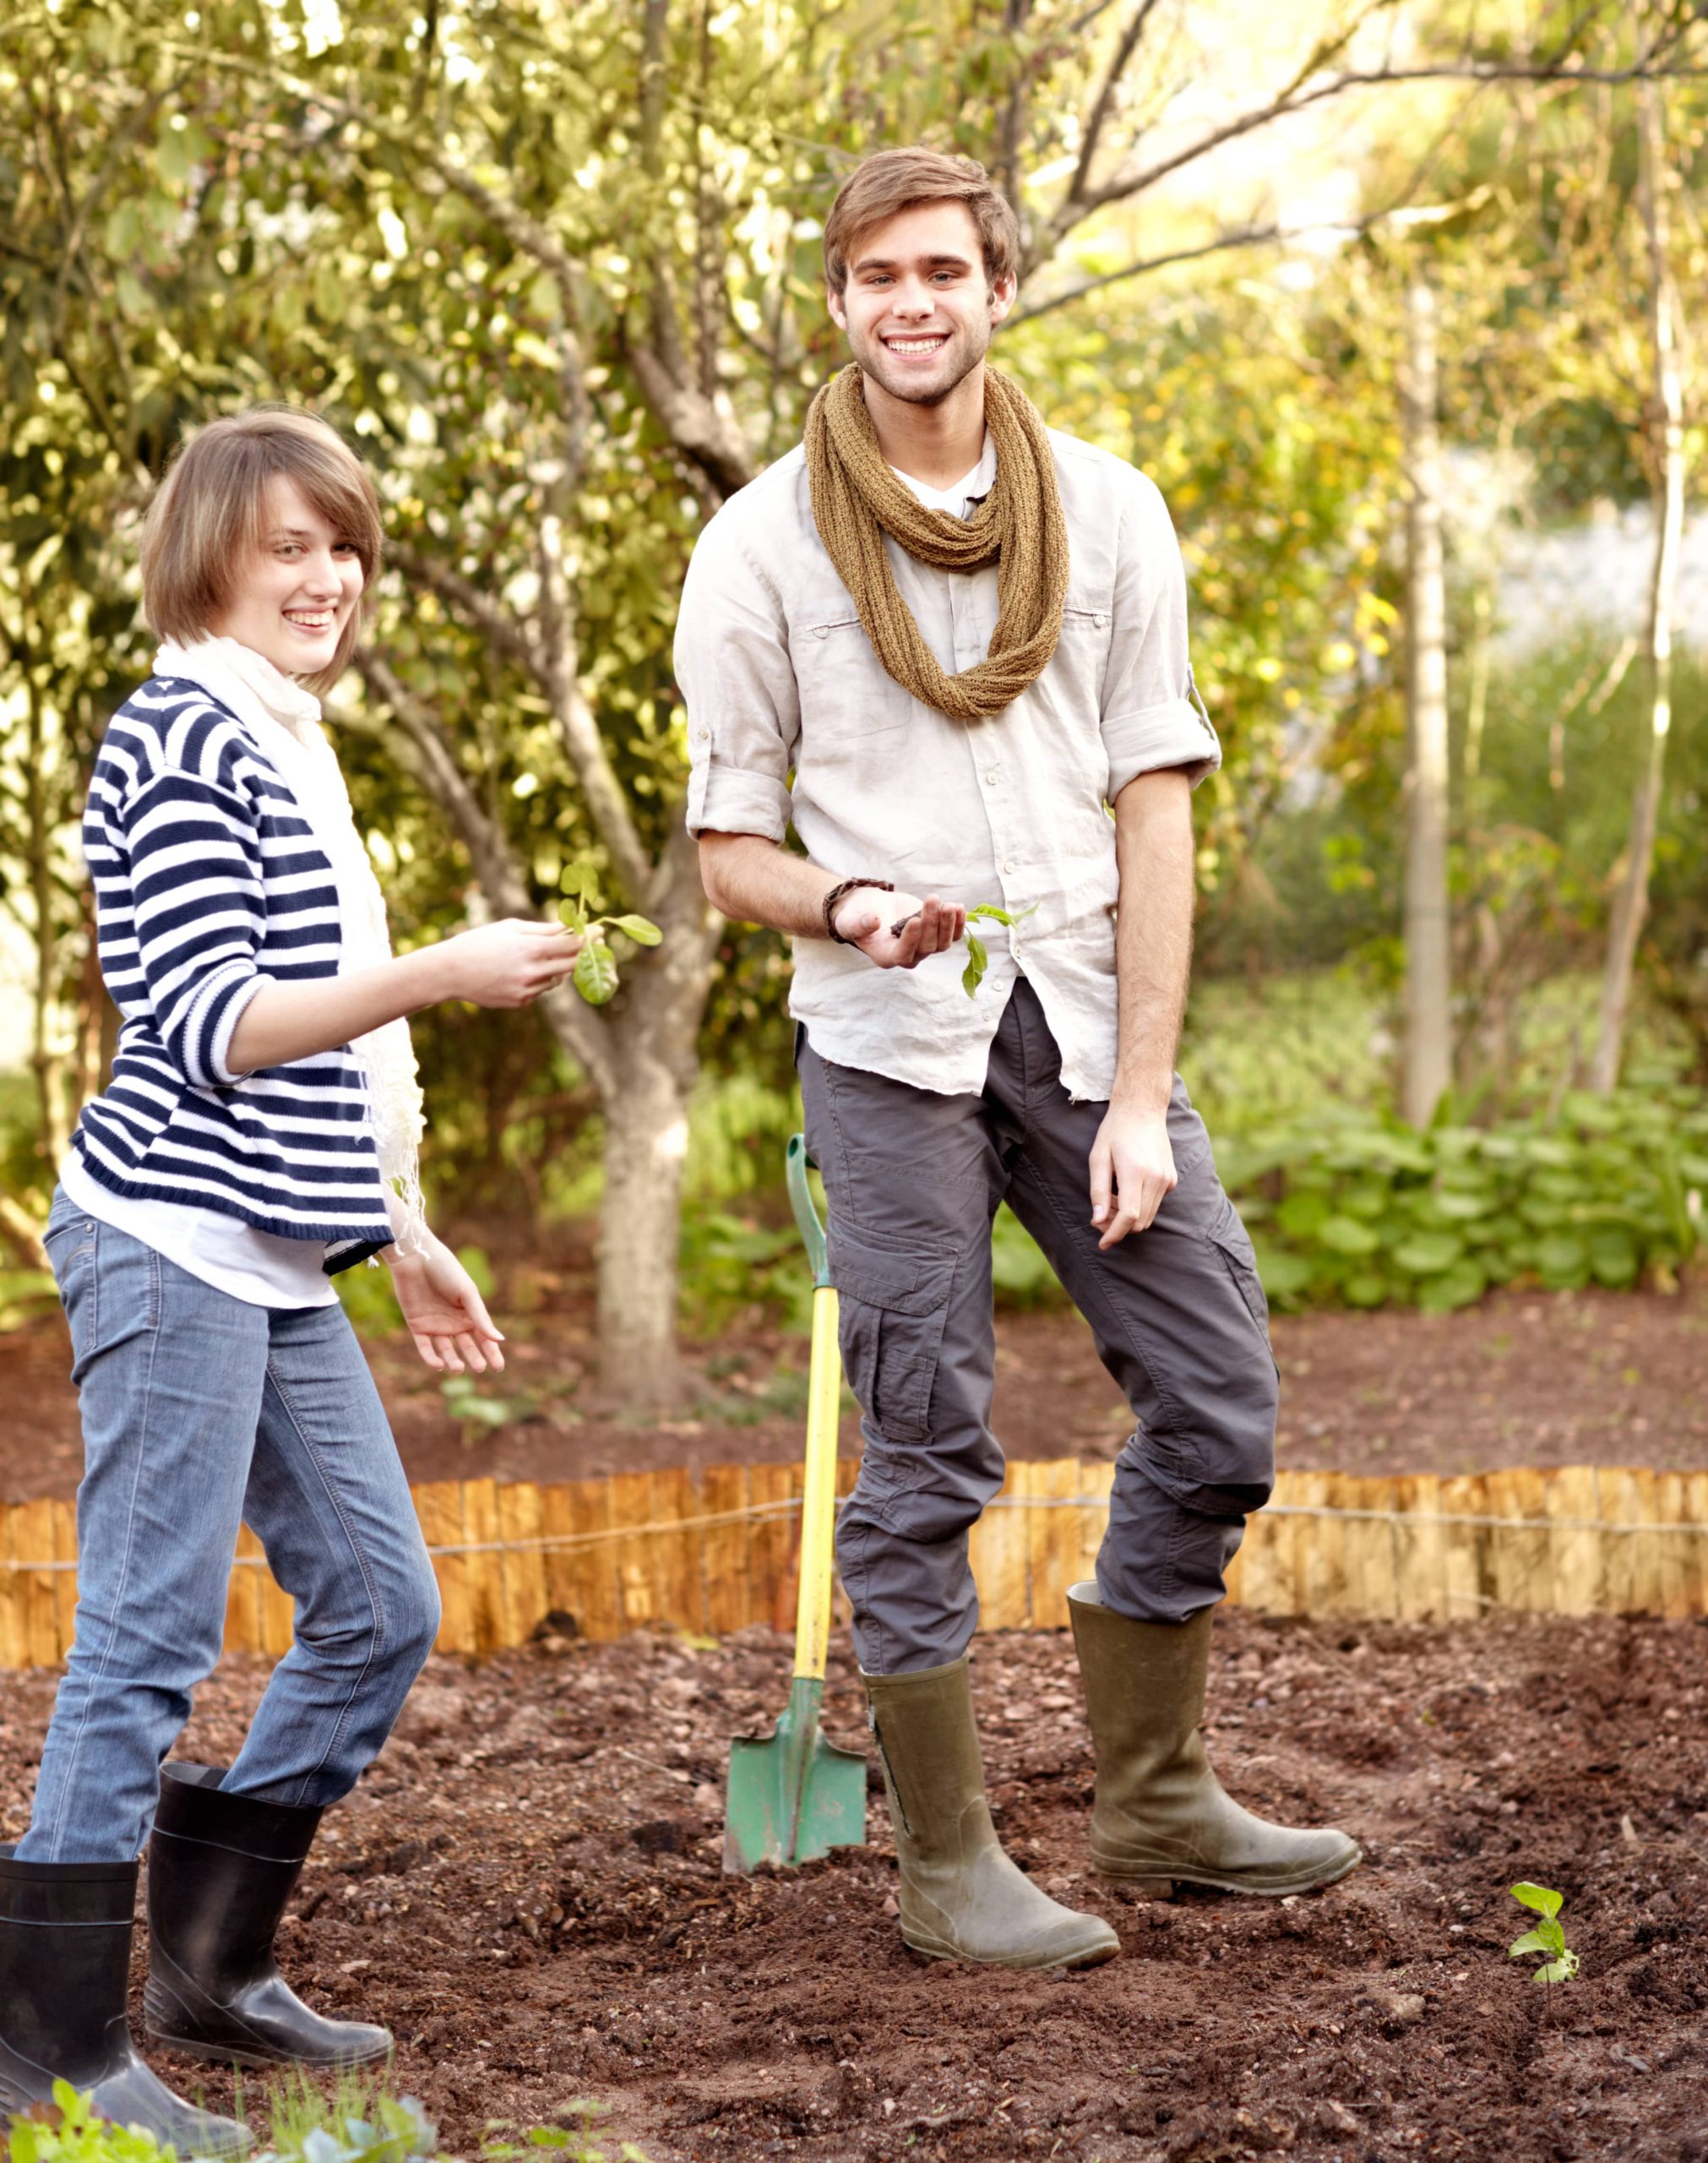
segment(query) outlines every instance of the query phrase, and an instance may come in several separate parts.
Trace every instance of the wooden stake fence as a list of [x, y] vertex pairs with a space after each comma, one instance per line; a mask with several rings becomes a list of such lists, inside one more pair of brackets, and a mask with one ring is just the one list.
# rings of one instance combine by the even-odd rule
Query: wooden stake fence
[[[1447, 1478], [1281, 1472], [1273, 1504], [1252, 1520], [1230, 1577], [1230, 1601], [1276, 1615], [1455, 1621], [1493, 1610], [1692, 1616], [1708, 1613], [1708, 1475], [1583, 1467]], [[528, 1641], [548, 1615], [572, 1616], [577, 1634], [601, 1640], [655, 1624], [719, 1636], [753, 1622], [791, 1626], [801, 1479], [798, 1466], [754, 1465], [653, 1472], [546, 1486], [479, 1479], [419, 1485], [413, 1496], [443, 1595], [440, 1652], [477, 1655]], [[986, 1630], [1063, 1627], [1067, 1586], [1090, 1575], [1106, 1520], [1112, 1466], [1070, 1459], [1011, 1464], [1004, 1489], [971, 1534], [971, 1556]], [[0, 1510], [0, 1669], [57, 1664], [70, 1647], [76, 1595], [74, 1512], [68, 1502], [36, 1501]], [[280, 1655], [291, 1643], [292, 1604], [274, 1583], [246, 1528], [228, 1591], [226, 1648]], [[843, 1463], [838, 1490], [851, 1489], [857, 1467]]]

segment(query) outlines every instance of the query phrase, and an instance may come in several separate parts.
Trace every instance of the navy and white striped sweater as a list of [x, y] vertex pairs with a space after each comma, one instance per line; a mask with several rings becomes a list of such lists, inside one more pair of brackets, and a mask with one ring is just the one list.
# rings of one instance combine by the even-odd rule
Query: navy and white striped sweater
[[335, 874], [290, 790], [243, 722], [199, 685], [153, 677], [112, 718], [95, 765], [83, 825], [84, 849], [95, 887], [101, 971], [122, 1020], [110, 1087], [84, 1107], [73, 1143], [90, 1177], [115, 1195], [212, 1208], [274, 1234], [329, 1243], [328, 1272], [347, 1267], [392, 1240], [362, 1066], [348, 1047], [241, 1076], [228, 1065], [230, 1041], [242, 1011], [265, 980], [295, 983], [336, 975], [342, 946]]

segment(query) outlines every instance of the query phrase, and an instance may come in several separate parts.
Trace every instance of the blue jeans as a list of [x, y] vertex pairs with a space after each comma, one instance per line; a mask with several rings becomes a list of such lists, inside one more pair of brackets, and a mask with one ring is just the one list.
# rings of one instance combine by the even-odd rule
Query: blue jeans
[[146, 1841], [158, 1797], [160, 1765], [190, 1714], [193, 1689], [215, 1666], [222, 1648], [230, 1569], [241, 1522], [257, 1534], [276, 1580], [295, 1599], [295, 1644], [275, 1670], [225, 1787], [284, 1806], [323, 1806], [346, 1794], [382, 1746], [435, 1639], [440, 1611], [437, 1585], [387, 1419], [366, 1362], [340, 1306], [269, 1310], [207, 1285], [138, 1240], [74, 1208], [56, 1196], [46, 1240], [70, 1326], [86, 1452], [78, 1500], [79, 1590], [74, 1640], [42, 1756], [31, 1827], [16, 1853], [24, 1862], [130, 1861]]

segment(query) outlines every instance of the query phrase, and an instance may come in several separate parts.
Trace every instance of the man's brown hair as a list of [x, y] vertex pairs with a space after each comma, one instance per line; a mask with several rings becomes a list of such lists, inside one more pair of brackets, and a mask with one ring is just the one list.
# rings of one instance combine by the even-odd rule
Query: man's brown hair
[[965, 204], [978, 232], [989, 281], [1018, 273], [1020, 235], [1017, 218], [1009, 203], [991, 182], [984, 167], [971, 159], [920, 146], [880, 150], [862, 160], [845, 179], [837, 193], [824, 227], [824, 248], [827, 283], [838, 294], [845, 288], [854, 247], [862, 235], [906, 210], [934, 202], [954, 201]]
[[[247, 554], [265, 543], [268, 484], [276, 477], [286, 479], [355, 552], [362, 568], [364, 595], [370, 590], [382, 556], [383, 527], [378, 495], [367, 468], [329, 423], [299, 408], [263, 406], [207, 423], [177, 451], [146, 514], [142, 540], [141, 568], [144, 615], [156, 635], [187, 645], [205, 638], [232, 599], [235, 579]], [[352, 612], [329, 668], [304, 681], [317, 693], [330, 689], [347, 666], [359, 638], [361, 608]]]

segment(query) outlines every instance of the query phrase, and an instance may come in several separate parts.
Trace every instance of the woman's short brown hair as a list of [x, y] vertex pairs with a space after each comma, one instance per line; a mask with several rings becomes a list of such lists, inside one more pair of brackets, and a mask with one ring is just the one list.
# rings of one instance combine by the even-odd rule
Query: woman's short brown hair
[[[379, 500], [371, 475], [335, 428], [308, 411], [286, 406], [259, 406], [207, 423], [177, 451], [146, 514], [140, 550], [144, 616], [156, 635], [188, 644], [204, 639], [232, 600], [234, 574], [248, 552], [264, 544], [267, 489], [274, 477], [285, 477], [355, 551], [362, 568], [364, 594], [371, 588], [382, 555], [383, 530]], [[352, 613], [329, 668], [305, 681], [317, 692], [330, 689], [347, 667], [360, 634], [360, 609]]]
[[975, 160], [920, 146], [880, 150], [862, 160], [841, 183], [824, 228], [824, 248], [827, 283], [838, 294], [846, 286], [851, 255], [859, 237], [902, 212], [931, 202], [954, 201], [965, 204], [978, 231], [988, 279], [992, 282], [1018, 273], [1020, 234], [1015, 211]]

